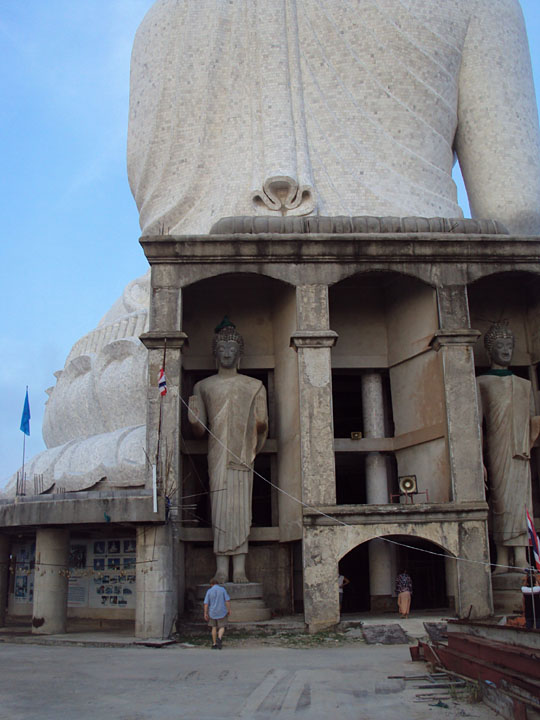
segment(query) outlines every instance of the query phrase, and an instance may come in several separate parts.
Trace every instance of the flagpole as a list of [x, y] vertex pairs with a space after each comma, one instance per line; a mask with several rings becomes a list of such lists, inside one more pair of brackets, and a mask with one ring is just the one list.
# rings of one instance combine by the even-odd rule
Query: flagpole
[[[162, 416], [163, 394], [160, 393], [159, 415], [158, 424], [156, 454], [155, 463], [153, 467], [153, 511], [157, 512], [158, 508], [157, 503], [157, 478], [159, 461], [160, 445], [162, 421]], [[161, 368], [165, 375], [166, 349], [166, 338], [164, 338], [164, 348], [163, 359]], [[159, 388], [159, 381], [158, 386]]]
[[23, 446], [22, 461], [21, 480], [21, 484], [20, 488], [21, 490], [21, 494], [23, 494], [24, 485], [25, 485], [24, 481], [24, 477], [25, 455], [25, 441], [26, 435], [27, 434], [23, 433]]
[[25, 448], [26, 430], [25, 426], [24, 430], [22, 426], [25, 419], [28, 424], [28, 433], [29, 431], [29, 423], [30, 415], [28, 406], [28, 418], [26, 418], [26, 414], [28, 397], [28, 386], [26, 386], [25, 401], [23, 411], [23, 417], [21, 420], [21, 430], [23, 430], [23, 444], [22, 460], [21, 477], [21, 481], [20, 488], [21, 494], [25, 494], [25, 477], [24, 473], [25, 461]]
[[[535, 584], [533, 581], [533, 569], [531, 559], [534, 564], [535, 578], [537, 569], [533, 543], [533, 531], [535, 532], [535, 529], [530, 518], [527, 507], [525, 506], [528, 529], [529, 541], [529, 556], [529, 564], [528, 568], [529, 578], [529, 585], [531, 592], [531, 598], [533, 617], [533, 628], [537, 627], [536, 619], [535, 596], [534, 590]], [[531, 524], [532, 532], [529, 531], [529, 522]]]
[[536, 616], [535, 599], [535, 595], [534, 591], [535, 583], [533, 585], [532, 574], [532, 570], [530, 573], [531, 596], [532, 601], [533, 619], [533, 626], [536, 630], [537, 625]]
[[[161, 436], [162, 416], [162, 411], [163, 395], [160, 394], [160, 404], [159, 411], [158, 430], [157, 440], [156, 459], [156, 467], [158, 464], [159, 460], [160, 440]], [[164, 349], [162, 365], [163, 370], [165, 370], [166, 354], [166, 345], [167, 341], [164, 337]]]

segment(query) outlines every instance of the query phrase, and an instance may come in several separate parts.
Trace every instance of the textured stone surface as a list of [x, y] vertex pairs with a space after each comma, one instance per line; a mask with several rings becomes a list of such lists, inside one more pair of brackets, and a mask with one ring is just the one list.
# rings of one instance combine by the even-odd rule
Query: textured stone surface
[[448, 2], [425, 0], [344, 3], [338, 0], [255, 3], [214, 0], [184, 3], [159, 0], [149, 11], [136, 34], [132, 59], [128, 160], [129, 177], [145, 233], [207, 233], [219, 218], [234, 215], [286, 215], [461, 216], [451, 175], [455, 149], [460, 160], [474, 216], [500, 219], [512, 232], [533, 233], [540, 230], [540, 158], [537, 114], [524, 24], [517, 0], [459, 0]]
[[[32, 495], [34, 474], [43, 476], [39, 491], [57, 490], [84, 490], [100, 484], [100, 488], [145, 485], [146, 406], [147, 352], [138, 337], [147, 329], [149, 298], [149, 273], [129, 283], [123, 294], [102, 319], [96, 328], [76, 342], [69, 354], [63, 370], [56, 372], [57, 384], [47, 391], [49, 395], [43, 422], [43, 436], [48, 449], [31, 459], [24, 467], [28, 479], [26, 493]], [[14, 476], [6, 488], [7, 495], [15, 494], [16, 480]]]
[[400, 625], [396, 623], [391, 624], [381, 625], [367, 625], [362, 629], [363, 635], [367, 643], [372, 644], [380, 643], [381, 644], [404, 644], [408, 642], [407, 636]]

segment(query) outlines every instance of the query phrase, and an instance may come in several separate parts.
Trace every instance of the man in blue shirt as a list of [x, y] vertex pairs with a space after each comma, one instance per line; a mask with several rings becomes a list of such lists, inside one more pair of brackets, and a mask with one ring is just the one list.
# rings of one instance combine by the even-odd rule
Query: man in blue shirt
[[211, 579], [211, 587], [206, 593], [204, 600], [204, 619], [207, 621], [212, 633], [212, 649], [222, 649], [222, 640], [227, 622], [227, 618], [230, 617], [230, 598], [225, 588], [218, 584], [216, 578]]

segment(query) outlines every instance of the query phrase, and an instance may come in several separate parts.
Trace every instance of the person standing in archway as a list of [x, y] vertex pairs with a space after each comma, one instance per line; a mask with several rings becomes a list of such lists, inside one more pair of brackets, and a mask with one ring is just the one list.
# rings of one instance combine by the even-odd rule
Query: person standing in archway
[[343, 601], [344, 587], [350, 583], [350, 580], [342, 574], [339, 574], [338, 578], [339, 600], [339, 606], [341, 612]]
[[397, 594], [398, 609], [401, 617], [404, 619], [408, 618], [409, 614], [413, 589], [412, 580], [405, 568], [396, 578], [396, 582], [395, 591]]

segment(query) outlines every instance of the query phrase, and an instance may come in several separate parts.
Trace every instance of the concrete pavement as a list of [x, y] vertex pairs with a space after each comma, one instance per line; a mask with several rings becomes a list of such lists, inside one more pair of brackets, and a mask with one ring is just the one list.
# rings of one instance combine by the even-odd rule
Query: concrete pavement
[[421, 680], [415, 682], [387, 677], [419, 675], [428, 672], [425, 663], [411, 663], [407, 645], [370, 646], [360, 641], [334, 647], [331, 638], [307, 649], [290, 649], [269, 644], [263, 639], [227, 642], [226, 636], [224, 650], [215, 652], [206, 645], [191, 647], [171, 645], [162, 648], [134, 647], [86, 647], [64, 644], [50, 646], [6, 643], [0, 645], [0, 717], [12, 720], [94, 720], [99, 717], [120, 720], [213, 720], [231, 718], [242, 720], [379, 720], [444, 720], [462, 718], [493, 719], [494, 713], [481, 704], [472, 705], [445, 700], [448, 708], [433, 705], [438, 701], [417, 703]]

